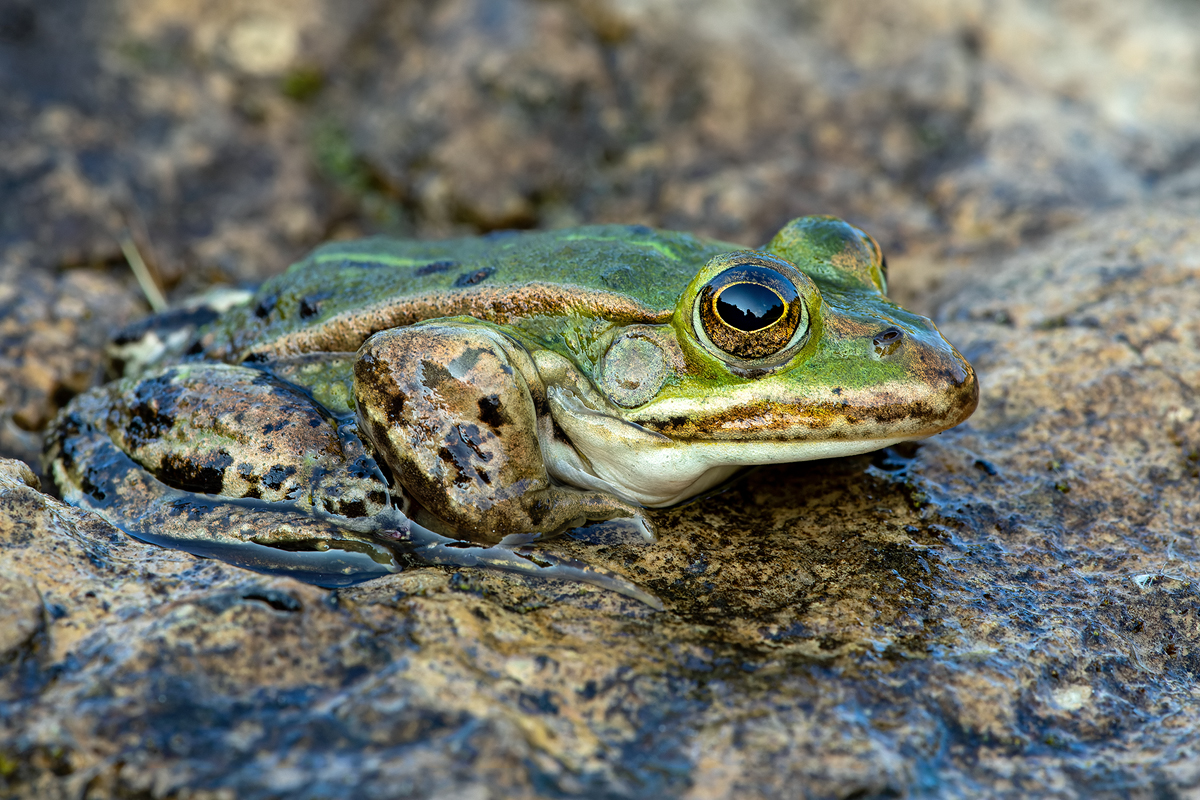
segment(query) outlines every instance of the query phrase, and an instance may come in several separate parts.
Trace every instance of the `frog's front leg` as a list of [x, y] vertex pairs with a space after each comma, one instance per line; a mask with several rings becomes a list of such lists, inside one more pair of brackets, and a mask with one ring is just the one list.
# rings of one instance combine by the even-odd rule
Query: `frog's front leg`
[[538, 439], [538, 417], [549, 413], [544, 389], [526, 349], [502, 334], [482, 325], [454, 320], [380, 331], [359, 349], [355, 370], [355, 391], [361, 430], [372, 440], [406, 491], [456, 535], [490, 545], [513, 533], [550, 535], [591, 522], [638, 515], [638, 508], [607, 493], [557, 485], [549, 478]]

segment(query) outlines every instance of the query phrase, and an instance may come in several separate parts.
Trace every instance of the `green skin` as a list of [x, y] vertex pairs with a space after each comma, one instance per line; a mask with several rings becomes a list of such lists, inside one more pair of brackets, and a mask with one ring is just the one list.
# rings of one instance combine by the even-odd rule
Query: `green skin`
[[[198, 543], [270, 545], [296, 551], [298, 541], [372, 553], [372, 540], [412, 542], [415, 529], [482, 544], [478, 553], [452, 558], [423, 539], [423, 561], [483, 563], [507, 560], [498, 548], [600, 520], [640, 516], [640, 507], [670, 505], [707, 490], [745, 466], [853, 454], [936, 433], [967, 419], [978, 400], [974, 372], [930, 322], [887, 301], [885, 266], [872, 238], [834, 217], [795, 219], [759, 251], [638, 226], [604, 226], [433, 242], [376, 239], [325, 245], [189, 338], [178, 334], [128, 377], [78, 397], [56, 420], [47, 438], [47, 463], [68, 500], [97, 511], [136, 536], [204, 552]], [[748, 266], [770, 273], [786, 315], [763, 329], [727, 322], [713, 297]], [[619, 580], [574, 564], [575, 577], [639, 596]], [[232, 561], [270, 570], [272, 557], [259, 555]]]

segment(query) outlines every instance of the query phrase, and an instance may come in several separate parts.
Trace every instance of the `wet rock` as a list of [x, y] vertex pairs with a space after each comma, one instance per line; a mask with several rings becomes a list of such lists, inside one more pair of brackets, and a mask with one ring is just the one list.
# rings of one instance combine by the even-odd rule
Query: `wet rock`
[[7, 660], [11, 658], [22, 648], [28, 645], [32, 639], [43, 627], [43, 612], [41, 600], [34, 586], [28, 581], [5, 572], [0, 572], [0, 637], [0, 659]]
[[634, 576], [664, 598], [663, 614], [594, 588], [483, 572], [422, 569], [331, 592], [141, 545], [9, 478], [0, 496], [6, 579], [37, 588], [44, 611], [39, 650], [0, 673], [8, 706], [3, 732], [7, 787], [18, 796], [57, 796], [84, 783], [104, 792], [232, 791], [244, 797], [415, 794], [749, 797], [880, 795], [1121, 796], [1153, 784], [1177, 792], [1200, 784], [1189, 744], [1200, 722], [1193, 686], [1198, 662], [1197, 460], [1198, 295], [1185, 290], [1200, 274], [1200, 241], [1192, 205], [1130, 209], [1095, 219], [981, 271], [946, 302], [944, 328], [974, 361], [984, 380], [980, 411], [969, 423], [921, 445], [854, 459], [764, 469], [715, 498], [655, 515], [661, 542], [648, 547], [604, 526], [544, 546]]

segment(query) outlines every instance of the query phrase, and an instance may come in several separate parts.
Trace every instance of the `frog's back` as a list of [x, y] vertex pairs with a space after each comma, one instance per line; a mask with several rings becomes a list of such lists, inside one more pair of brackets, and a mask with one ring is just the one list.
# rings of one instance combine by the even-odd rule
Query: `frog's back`
[[427, 319], [464, 313], [500, 322], [531, 314], [584, 313], [628, 321], [669, 318], [677, 299], [698, 269], [716, 254], [736, 249], [736, 245], [701, 239], [687, 233], [655, 230], [644, 226], [600, 225], [545, 232], [506, 232], [454, 240], [420, 241], [377, 238], [326, 244], [263, 285], [248, 305], [231, 311], [210, 330], [198, 347], [209, 357], [236, 362], [256, 353], [273, 354], [351, 349], [374, 331]]
[[596, 225], [557, 231], [531, 232], [503, 231], [484, 236], [440, 241], [420, 241], [379, 238], [325, 244], [289, 270], [288, 277], [299, 288], [319, 289], [326, 277], [345, 282], [347, 290], [359, 285], [398, 296], [450, 290], [488, 283], [492, 285], [540, 282], [561, 284], [636, 296], [652, 307], [673, 307], [678, 295], [708, 258], [736, 246], [703, 240], [688, 233], [661, 231], [638, 225]]

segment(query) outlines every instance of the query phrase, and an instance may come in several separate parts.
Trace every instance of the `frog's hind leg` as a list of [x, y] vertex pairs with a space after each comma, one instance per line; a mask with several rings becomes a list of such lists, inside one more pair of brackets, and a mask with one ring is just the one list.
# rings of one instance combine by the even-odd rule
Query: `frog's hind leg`
[[369, 461], [305, 395], [257, 370], [215, 363], [164, 368], [142, 379], [120, 381], [78, 396], [53, 422], [47, 432], [46, 464], [67, 501], [94, 511], [136, 538], [223, 560], [260, 571], [284, 572], [321, 585], [341, 585], [397, 569], [389, 550], [356, 533], [378, 515], [391, 521], [389, 494], [382, 476], [364, 468], [346, 469], [348, 461], [366, 467]]
[[375, 334], [360, 348], [355, 366], [355, 395], [361, 427], [391, 468], [396, 479], [449, 533], [478, 542], [494, 545], [510, 535], [533, 534], [550, 535], [594, 521], [637, 516], [638, 508], [610, 494], [554, 484], [547, 472], [538, 437], [538, 418], [549, 413], [545, 389], [526, 349], [502, 334], [481, 324], [455, 319], [388, 330]]

